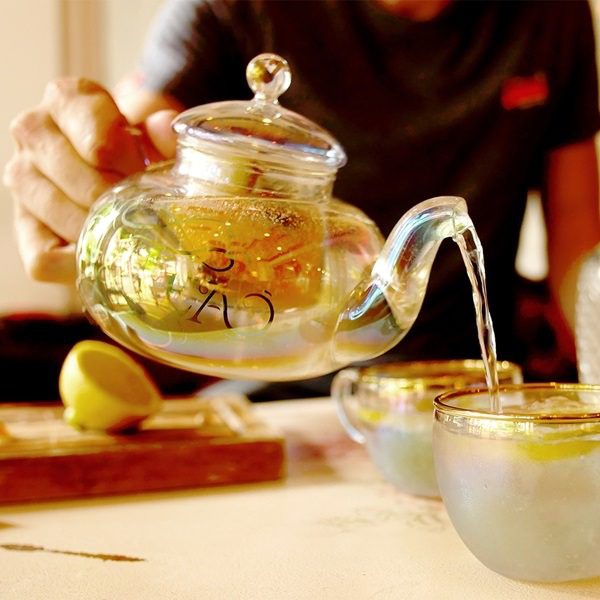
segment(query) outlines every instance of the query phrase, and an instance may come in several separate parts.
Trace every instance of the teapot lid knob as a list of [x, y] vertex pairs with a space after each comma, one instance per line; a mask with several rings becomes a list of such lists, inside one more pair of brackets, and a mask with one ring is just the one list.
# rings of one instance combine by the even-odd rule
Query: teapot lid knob
[[291, 72], [287, 61], [278, 55], [270, 53], [264, 53], [255, 57], [248, 65], [246, 71], [246, 76], [248, 84], [251, 89], [255, 94], [255, 100], [270, 102], [274, 104], [278, 104], [278, 97], [288, 89], [291, 83]]
[[176, 133], [188, 140], [197, 139], [219, 144], [229, 144], [235, 155], [269, 155], [272, 161], [282, 160], [287, 162], [297, 160], [319, 167], [337, 169], [346, 163], [346, 154], [337, 140], [327, 131], [305, 117], [281, 106], [278, 97], [287, 91], [291, 83], [291, 71], [287, 60], [275, 54], [263, 53], [251, 60], [246, 69], [247, 81], [255, 97], [249, 102], [231, 100], [211, 103], [191, 108], [179, 115], [174, 121], [172, 126]]

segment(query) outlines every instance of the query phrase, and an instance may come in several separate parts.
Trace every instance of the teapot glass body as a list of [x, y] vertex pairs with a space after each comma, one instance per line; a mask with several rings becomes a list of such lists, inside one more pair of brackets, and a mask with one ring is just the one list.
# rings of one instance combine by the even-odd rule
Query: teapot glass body
[[[223, 165], [229, 161], [212, 149], [208, 156], [195, 147], [192, 159], [183, 146], [175, 163], [157, 166], [109, 191], [94, 208], [78, 244], [79, 290], [87, 309], [107, 334], [122, 344], [145, 355], [176, 366], [216, 376], [270, 380], [289, 380], [316, 376], [343, 366], [330, 351], [336, 324], [354, 287], [367, 275], [382, 246], [382, 237], [373, 223], [361, 211], [329, 196], [330, 177], [312, 173], [312, 191], [297, 189], [306, 186], [306, 173], [286, 174], [286, 184], [273, 193], [273, 182], [266, 182], [272, 193], [267, 195], [259, 183], [257, 161], [230, 165], [232, 172], [224, 176]], [[190, 169], [203, 174], [219, 172], [216, 182], [207, 177], [190, 177]], [[254, 185], [249, 187], [247, 179], [254, 179]]]

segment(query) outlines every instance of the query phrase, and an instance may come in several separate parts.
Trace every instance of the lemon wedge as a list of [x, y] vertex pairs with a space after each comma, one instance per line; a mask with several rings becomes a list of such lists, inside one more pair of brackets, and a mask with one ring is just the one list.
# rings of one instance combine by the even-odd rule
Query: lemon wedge
[[87, 340], [77, 343], [71, 350], [64, 361], [59, 378], [59, 389], [62, 401], [65, 406], [64, 419], [67, 423], [77, 428], [115, 432], [131, 429], [159, 410], [161, 403], [161, 397], [157, 388], [141, 366], [125, 352], [115, 346], [104, 342]]

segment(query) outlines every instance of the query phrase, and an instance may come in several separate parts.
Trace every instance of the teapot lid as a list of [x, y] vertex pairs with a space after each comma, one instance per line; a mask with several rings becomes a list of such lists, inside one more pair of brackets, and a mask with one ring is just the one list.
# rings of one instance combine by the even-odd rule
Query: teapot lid
[[286, 60], [275, 54], [265, 53], [257, 56], [247, 66], [246, 75], [249, 86], [255, 94], [251, 101], [224, 101], [198, 106], [181, 113], [173, 122], [173, 129], [177, 134], [208, 141], [235, 146], [236, 150], [264, 154], [274, 154], [281, 158], [294, 159], [335, 168], [343, 166], [346, 162], [346, 155], [342, 147], [331, 134], [308, 119], [281, 106], [277, 98], [288, 89], [291, 82], [291, 72]]

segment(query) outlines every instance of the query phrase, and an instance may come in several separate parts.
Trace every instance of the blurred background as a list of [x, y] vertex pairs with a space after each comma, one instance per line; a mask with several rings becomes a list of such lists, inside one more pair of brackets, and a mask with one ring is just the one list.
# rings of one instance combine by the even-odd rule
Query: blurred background
[[[71, 74], [81, 75], [100, 81], [110, 89], [124, 76], [134, 70], [144, 41], [145, 32], [163, 0], [0, 0], [3, 17], [0, 21], [0, 55], [5, 58], [0, 64], [0, 78], [4, 92], [0, 97], [0, 165], [4, 165], [12, 152], [12, 144], [8, 131], [9, 122], [21, 110], [35, 106], [42, 95], [45, 83], [58, 75]], [[61, 315], [77, 307], [71, 291], [59, 285], [35, 283], [29, 280], [24, 272], [14, 244], [12, 228], [12, 202], [8, 191], [0, 185], [0, 314], [15, 312], [48, 312]], [[545, 242], [542, 217], [538, 201], [534, 196], [530, 203], [517, 264], [519, 271], [529, 279], [541, 280], [546, 273]], [[593, 0], [592, 5], [599, 23], [600, 0]]]

